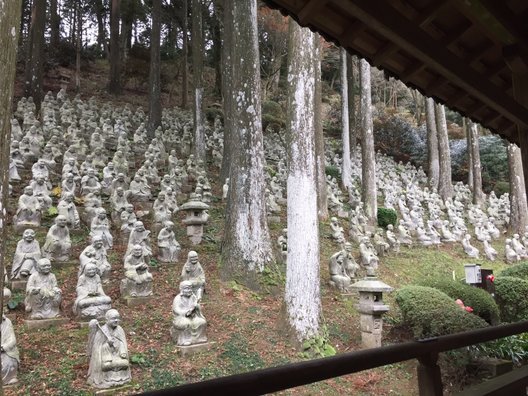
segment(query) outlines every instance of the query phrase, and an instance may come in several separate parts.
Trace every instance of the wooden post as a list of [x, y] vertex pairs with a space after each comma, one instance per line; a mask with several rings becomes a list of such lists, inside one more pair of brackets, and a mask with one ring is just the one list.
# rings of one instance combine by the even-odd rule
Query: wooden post
[[437, 363], [438, 359], [438, 353], [433, 353], [418, 358], [419, 362], [417, 368], [419, 391], [419, 396], [443, 396], [443, 387], [440, 368]]

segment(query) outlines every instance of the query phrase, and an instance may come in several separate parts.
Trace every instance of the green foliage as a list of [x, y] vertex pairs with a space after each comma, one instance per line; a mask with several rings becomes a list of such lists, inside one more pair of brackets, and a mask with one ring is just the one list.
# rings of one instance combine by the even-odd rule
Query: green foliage
[[510, 360], [515, 364], [518, 365], [527, 360], [528, 360], [528, 333], [522, 333], [520, 334], [511, 336], [495, 340], [485, 343], [475, 345], [472, 347], [472, 351], [476, 356], [487, 357]]
[[261, 273], [262, 277], [261, 276], [261, 281], [264, 285], [271, 286], [280, 286], [285, 284], [285, 274], [283, 270], [278, 265], [274, 264], [270, 264], [265, 267]]
[[216, 106], [212, 106], [205, 109], [205, 115], [206, 119], [210, 122], [214, 122], [214, 121], [218, 116], [222, 121], [224, 117], [223, 112], [223, 111], [220, 107]]
[[321, 330], [320, 335], [315, 336], [304, 341], [302, 345], [303, 352], [302, 350], [301, 356], [308, 359], [312, 359], [324, 357], [334, 356], [336, 352], [335, 348], [329, 343], [329, 334], [326, 326], [322, 326]]
[[397, 219], [397, 214], [395, 210], [393, 209], [386, 208], [382, 207], [379, 207], [377, 211], [377, 221], [379, 226], [385, 228], [390, 224], [391, 224], [396, 227]]
[[506, 193], [509, 193], [510, 191], [510, 183], [507, 181], [497, 181], [494, 186], [493, 189], [497, 196], [500, 196]]
[[336, 179], [336, 180], [340, 180], [340, 172], [338, 168], [334, 166], [326, 166], [325, 169], [325, 173], [326, 175]]
[[47, 214], [47, 216], [50, 217], [54, 217], [58, 215], [58, 211], [57, 207], [53, 206], [52, 206], [48, 209]]
[[136, 364], [142, 367], [147, 367], [151, 366], [151, 363], [144, 354], [140, 353], [135, 353], [130, 356], [130, 361], [132, 364]]
[[149, 378], [144, 383], [143, 389], [146, 391], [158, 390], [162, 389], [175, 387], [184, 383], [184, 378], [178, 373], [176, 373], [172, 370], [167, 370], [154, 368], [152, 371]]
[[264, 367], [265, 363], [259, 354], [255, 351], [249, 349], [247, 340], [239, 334], [232, 336], [224, 345], [224, 351], [220, 356], [227, 361], [229, 373], [233, 374], [238, 373], [255, 370]]
[[420, 285], [431, 287], [439, 290], [443, 292], [453, 299], [461, 299], [465, 306], [469, 306], [474, 309], [473, 313], [479, 316], [491, 325], [497, 325], [500, 320], [500, 313], [497, 305], [491, 296], [485, 290], [445, 278], [435, 277], [437, 278], [429, 278], [423, 281]]
[[278, 103], [274, 101], [268, 100], [262, 103], [262, 123], [264, 132], [269, 126], [273, 131], [277, 132], [286, 125], [284, 112], [282, 106]]
[[495, 297], [501, 313], [502, 320], [506, 322], [514, 322], [524, 320], [528, 320], [528, 299], [525, 297], [528, 296], [528, 281], [523, 279], [509, 276], [499, 276], [494, 280], [495, 288]]
[[10, 299], [7, 304], [7, 307], [11, 310], [13, 310], [17, 308], [24, 299], [25, 298], [23, 293], [19, 292], [14, 292], [16, 293], [13, 293]]
[[149, 262], [149, 266], [153, 268], [157, 268], [159, 267], [159, 263], [155, 258], [151, 257]]
[[395, 292], [395, 299], [402, 313], [403, 323], [411, 328], [415, 338], [424, 338], [455, 333], [488, 326], [486, 322], [475, 314], [468, 313], [460, 308], [453, 299], [446, 294], [436, 289], [422, 286], [406, 286]]
[[514, 277], [523, 279], [528, 281], [528, 262], [524, 262], [519, 264], [518, 264], [507, 268], [500, 272], [500, 277]]

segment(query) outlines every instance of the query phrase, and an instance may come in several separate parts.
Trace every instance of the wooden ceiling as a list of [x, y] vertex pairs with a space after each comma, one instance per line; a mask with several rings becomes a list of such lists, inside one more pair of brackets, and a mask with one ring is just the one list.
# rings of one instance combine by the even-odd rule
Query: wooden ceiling
[[528, 49], [528, 0], [294, 0], [263, 0], [267, 5], [293, 17], [300, 25], [308, 27], [350, 52], [366, 59], [374, 66], [385, 70], [388, 74], [470, 118], [513, 142], [519, 142], [518, 125], [520, 131], [528, 131], [528, 109], [514, 99], [511, 68], [521, 65], [525, 74]]

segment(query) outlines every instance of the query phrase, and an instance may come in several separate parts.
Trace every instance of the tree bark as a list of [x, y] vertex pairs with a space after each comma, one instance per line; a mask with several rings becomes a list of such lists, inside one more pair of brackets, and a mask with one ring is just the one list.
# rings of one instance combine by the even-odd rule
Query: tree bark
[[122, 90], [121, 85], [121, 65], [120, 52], [119, 35], [120, 13], [120, 0], [111, 0], [110, 30], [110, 73], [108, 89], [109, 93], [116, 95], [120, 95]]
[[256, 274], [262, 271], [267, 264], [273, 261], [272, 249], [266, 215], [265, 190], [263, 136], [261, 118], [261, 83], [260, 76], [257, 27], [257, 9], [256, 0], [241, 1], [235, 0], [226, 0], [225, 5], [226, 22], [231, 24], [229, 41], [232, 53], [229, 59], [230, 66], [234, 72], [228, 85], [229, 102], [234, 110], [231, 141], [236, 149], [231, 153], [232, 157], [222, 253], [222, 272], [224, 277], [231, 277], [241, 275], [242, 281], [253, 287], [257, 287]]
[[58, 0], [50, 0], [50, 45], [52, 50], [58, 48], [60, 41], [60, 16], [58, 13], [58, 8], [57, 4]]
[[473, 185], [472, 189], [473, 193], [473, 204], [480, 205], [484, 203], [485, 197], [482, 188], [482, 178], [480, 158], [479, 145], [479, 135], [478, 128], [477, 124], [471, 122], [469, 126], [470, 145], [471, 157], [471, 165], [473, 181]]
[[226, 179], [229, 178], [231, 162], [231, 157], [234, 146], [233, 137], [233, 118], [234, 110], [232, 106], [231, 95], [232, 74], [231, 61], [233, 55], [231, 51], [233, 47], [232, 43], [233, 39], [232, 34], [232, 23], [233, 23], [231, 11], [224, 6], [221, 5], [219, 1], [215, 1], [215, 6], [223, 16], [223, 22], [221, 31], [222, 41], [222, 52], [221, 57], [223, 77], [222, 78], [222, 92], [224, 116], [224, 132], [223, 153], [220, 174], [220, 181], [225, 184]]
[[472, 157], [471, 138], [471, 132], [468, 124], [472, 122], [464, 117], [462, 118], [463, 124], [463, 130], [465, 134], [466, 138], [467, 147], [468, 165], [468, 186], [473, 192], [473, 167], [472, 165], [473, 161]]
[[94, 4], [97, 23], [97, 27], [98, 31], [97, 36], [97, 41], [99, 48], [105, 55], [105, 56], [109, 57], [109, 51], [108, 44], [106, 40], [106, 32], [104, 14], [105, 16], [105, 8], [102, 0], [97, 0], [95, 6]]
[[347, 69], [347, 54], [344, 48], [340, 49], [341, 65], [341, 107], [342, 115], [341, 113], [342, 127], [342, 147], [343, 149], [341, 174], [342, 178], [342, 187], [349, 192], [352, 185], [352, 176], [351, 172], [352, 170], [350, 146], [349, 108], [349, 103]]
[[528, 208], [526, 192], [522, 158], [520, 149], [516, 144], [510, 143], [507, 148], [509, 168], [510, 178], [510, 226], [512, 233], [524, 234], [528, 225]]
[[[9, 172], [11, 129], [12, 106], [16, 67], [18, 37], [20, 25], [21, 11], [21, 0], [11, 0], [9, 1], [0, 1], [0, 54], [0, 176], [1, 180], [0, 187], [0, 316], [3, 316], [4, 298], [3, 292], [4, 288], [5, 268], [8, 258], [6, 250], [6, 242], [8, 234], [7, 219], [7, 212], [9, 188]], [[2, 384], [0, 380], [0, 395], [4, 394]]]
[[321, 38], [318, 33], [314, 35], [316, 55], [315, 56], [315, 108], [314, 113], [315, 135], [315, 149], [316, 163], [318, 212], [319, 220], [323, 221], [327, 220], [329, 216], [327, 199], [326, 167], [324, 141], [324, 134], [321, 110], [322, 104], [321, 62], [322, 56], [322, 49]]
[[203, 105], [203, 97], [204, 93], [203, 78], [204, 49], [203, 36], [202, 9], [202, 0], [192, 0], [192, 54], [193, 72], [194, 104], [193, 110], [194, 126], [194, 154], [197, 161], [201, 160], [205, 162], [205, 125]]
[[183, 24], [182, 28], [183, 32], [182, 53], [182, 95], [181, 108], [186, 109], [188, 105], [188, 0], [183, 0]]
[[82, 27], [83, 25], [81, 8], [82, 5], [80, 0], [76, 4], [76, 21], [77, 25], [76, 28], [77, 32], [76, 39], [76, 65], [75, 80], [75, 84], [76, 92], [79, 93], [80, 91], [80, 83], [81, 61], [81, 51], [82, 31]]
[[357, 141], [357, 118], [355, 100], [355, 79], [354, 70], [356, 62], [354, 57], [347, 52], [347, 75], [348, 97], [349, 128], [350, 132], [350, 144], [351, 158], [354, 158]]
[[361, 125], [362, 143], [361, 147], [362, 157], [362, 198], [365, 215], [369, 224], [374, 226], [377, 222], [377, 195], [376, 180], [375, 155], [372, 114], [371, 91], [371, 72], [369, 63], [365, 60], [361, 58], [360, 63], [361, 97]]
[[32, 96], [36, 107], [37, 116], [39, 114], [42, 100], [43, 81], [44, 35], [46, 16], [46, 0], [34, 0], [32, 13], [27, 56], [26, 63], [25, 96]]
[[162, 109], [161, 100], [160, 73], [161, 62], [160, 59], [160, 49], [161, 5], [161, 0], [153, 0], [152, 11], [151, 45], [150, 54], [149, 92], [149, 115], [147, 131], [149, 140], [155, 137], [155, 131], [161, 124]]
[[444, 106], [440, 104], [435, 104], [435, 116], [438, 140], [439, 162], [439, 182], [438, 193], [444, 201], [453, 197], [453, 188], [451, 178], [451, 161], [447, 125]]
[[285, 302], [289, 323], [296, 335], [297, 341], [302, 341], [318, 334], [320, 314], [319, 242], [317, 207], [316, 176], [314, 104], [315, 100], [315, 74], [316, 50], [314, 46], [314, 35], [308, 28], [302, 28], [291, 19], [289, 29], [290, 45], [289, 49], [288, 80], [290, 84], [288, 94], [288, 124], [287, 128], [288, 150], [287, 206], [288, 226], [288, 249], [286, 279]]
[[434, 100], [431, 98], [426, 98], [425, 110], [426, 114], [427, 141], [428, 163], [428, 179], [429, 185], [434, 191], [438, 191], [439, 181], [439, 162], [438, 139], [435, 117]]

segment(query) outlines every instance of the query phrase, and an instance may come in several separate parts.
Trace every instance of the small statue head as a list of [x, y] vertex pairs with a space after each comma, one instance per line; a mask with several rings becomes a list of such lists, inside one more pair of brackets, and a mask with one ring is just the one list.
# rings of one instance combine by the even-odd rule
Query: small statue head
[[119, 312], [115, 309], [111, 309], [106, 312], [105, 316], [106, 324], [108, 324], [111, 328], [115, 328], [119, 325], [120, 321], [121, 321]]
[[59, 226], [60, 227], [66, 227], [67, 223], [67, 220], [65, 216], [63, 215], [58, 215], [55, 220], [55, 224]]
[[43, 259], [38, 260], [37, 265], [37, 271], [42, 274], [49, 274], [51, 271], [51, 264], [50, 260], [46, 258], [41, 258]]
[[32, 242], [35, 238], [35, 232], [31, 229], [26, 229], [23, 233], [23, 239], [27, 242]]
[[132, 251], [132, 255], [135, 257], [141, 257], [143, 254], [143, 249], [141, 245], [137, 244], [135, 246], [134, 244]]
[[190, 251], [188, 254], [188, 262], [194, 265], [194, 264], [198, 263], [198, 253], [195, 251]]
[[34, 195], [33, 194], [33, 190], [32, 187], [28, 186], [24, 188], [24, 194], [30, 196]]
[[190, 281], [182, 281], [180, 284], [180, 293], [184, 296], [188, 297], [192, 295], [193, 293], [193, 289], [192, 282]]
[[145, 228], [143, 222], [139, 221], [137, 221], [134, 223], [134, 227], [135, 231], [142, 232], [146, 229]]
[[172, 221], [165, 221], [164, 223], [164, 227], [169, 230], [173, 230], [174, 224]]

